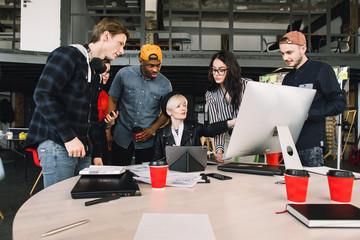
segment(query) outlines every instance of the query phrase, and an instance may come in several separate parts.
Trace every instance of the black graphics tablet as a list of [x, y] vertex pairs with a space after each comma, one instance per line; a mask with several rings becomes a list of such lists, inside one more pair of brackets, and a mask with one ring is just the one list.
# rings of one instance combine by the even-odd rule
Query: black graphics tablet
[[207, 148], [200, 146], [166, 146], [165, 148], [167, 160], [169, 166], [169, 170], [185, 172], [204, 171], [207, 165]]

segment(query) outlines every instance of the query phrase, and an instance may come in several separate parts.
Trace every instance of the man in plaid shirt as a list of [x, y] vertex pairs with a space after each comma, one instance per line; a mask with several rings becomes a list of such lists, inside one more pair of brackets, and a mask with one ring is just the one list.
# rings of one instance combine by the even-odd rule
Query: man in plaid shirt
[[[100, 128], [98, 118], [97, 102], [102, 85], [100, 74], [104, 69], [102, 59], [113, 60], [124, 53], [123, 47], [130, 35], [128, 30], [114, 19], [105, 18], [93, 27], [91, 42], [86, 46], [78, 45], [63, 46], [54, 50], [48, 58], [34, 93], [34, 98], [36, 106], [30, 125], [26, 143], [27, 147], [34, 147], [38, 149], [40, 163], [43, 169], [44, 188], [70, 177], [77, 175], [81, 169], [89, 166], [93, 159], [93, 164], [102, 165], [100, 142]], [[113, 117], [107, 115], [107, 122], [113, 122], [119, 113], [114, 113]]]

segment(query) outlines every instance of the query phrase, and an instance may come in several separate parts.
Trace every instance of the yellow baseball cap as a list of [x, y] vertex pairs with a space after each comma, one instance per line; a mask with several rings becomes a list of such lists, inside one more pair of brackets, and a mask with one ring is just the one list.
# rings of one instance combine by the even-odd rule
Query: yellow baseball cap
[[[160, 47], [156, 45], [151, 44], [147, 44], [142, 46], [141, 51], [140, 58], [144, 60], [162, 60], [162, 53]], [[151, 56], [151, 55], [155, 55], [156, 56]]]

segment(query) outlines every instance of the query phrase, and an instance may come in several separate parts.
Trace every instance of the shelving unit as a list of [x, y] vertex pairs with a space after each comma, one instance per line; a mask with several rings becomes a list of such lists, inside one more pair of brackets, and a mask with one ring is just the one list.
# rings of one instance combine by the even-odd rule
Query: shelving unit
[[324, 158], [325, 159], [330, 156], [334, 157], [332, 158], [335, 159], [336, 159], [337, 155], [337, 150], [338, 146], [337, 141], [337, 130], [336, 132], [337, 121], [335, 116], [331, 116], [326, 118], [326, 133], [325, 131], [326, 137], [326, 146], [328, 151]]
[[[341, 159], [342, 159], [346, 149], [349, 142], [350, 137], [353, 133], [354, 128], [354, 124], [356, 117], [357, 110], [348, 110], [345, 115], [344, 119], [348, 124], [348, 129], [343, 129], [342, 136], [343, 141], [344, 139], [344, 143], [342, 147], [342, 152], [340, 160]], [[352, 148], [351, 146], [350, 149]]]
[[5, 1], [0, 1], [0, 15], [1, 17], [0, 22], [3, 32], [0, 32], [0, 40], [3, 44], [2, 48], [6, 48], [6, 43], [4, 45], [4, 42], [9, 42], [11, 43], [11, 49], [16, 49], [19, 47], [15, 44], [20, 42], [20, 15], [21, 17], [20, 10], [20, 0], [12, 0], [11, 2]]

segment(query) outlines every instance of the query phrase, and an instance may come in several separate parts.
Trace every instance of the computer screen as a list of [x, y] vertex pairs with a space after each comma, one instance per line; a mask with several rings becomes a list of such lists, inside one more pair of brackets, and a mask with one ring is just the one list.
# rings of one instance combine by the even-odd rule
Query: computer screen
[[302, 167], [295, 145], [316, 92], [317, 90], [258, 82], [253, 82], [248, 82], [243, 97], [236, 121], [226, 153], [226, 158], [231, 157], [253, 155], [282, 152], [286, 168], [302, 169]]

